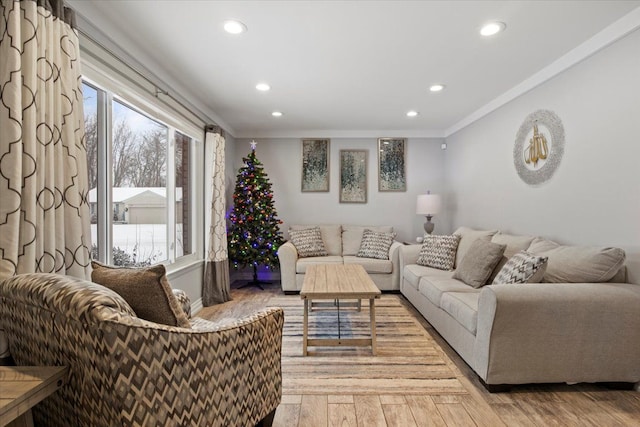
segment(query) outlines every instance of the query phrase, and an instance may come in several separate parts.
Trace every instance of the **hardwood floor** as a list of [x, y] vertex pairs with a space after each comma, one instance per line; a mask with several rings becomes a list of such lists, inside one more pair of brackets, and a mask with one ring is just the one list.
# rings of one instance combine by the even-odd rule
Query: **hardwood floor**
[[[469, 393], [460, 395], [444, 394], [375, 395], [285, 394], [275, 416], [274, 426], [292, 427], [337, 426], [479, 426], [640, 426], [640, 393], [635, 391], [624, 391], [610, 390], [600, 386], [587, 384], [568, 385], [563, 384], [516, 386], [508, 393], [488, 393], [480, 383], [476, 375], [405, 299], [399, 298], [438, 344], [449, 359], [450, 368]], [[283, 295], [278, 282], [265, 286], [265, 290], [249, 287], [241, 289], [236, 288], [242, 283], [235, 282], [232, 286], [232, 301], [220, 306], [208, 307], [195, 314], [212, 320], [239, 316], [264, 307], [272, 297]]]

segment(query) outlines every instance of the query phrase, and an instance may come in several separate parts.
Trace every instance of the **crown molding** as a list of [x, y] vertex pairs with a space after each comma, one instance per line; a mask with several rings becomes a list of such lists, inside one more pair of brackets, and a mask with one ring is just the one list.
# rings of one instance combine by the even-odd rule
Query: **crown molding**
[[374, 138], [396, 136], [410, 138], [445, 138], [444, 130], [431, 130], [427, 129], [419, 130], [409, 130], [405, 129], [401, 130], [310, 130], [299, 129], [301, 130], [278, 130], [274, 131], [262, 130], [244, 130], [235, 135], [236, 138], [297, 138]]
[[575, 48], [546, 67], [461, 120], [444, 131], [444, 137], [448, 137], [501, 107], [509, 102], [539, 86], [559, 74], [588, 58], [603, 49], [640, 28], [640, 7], [638, 7]]

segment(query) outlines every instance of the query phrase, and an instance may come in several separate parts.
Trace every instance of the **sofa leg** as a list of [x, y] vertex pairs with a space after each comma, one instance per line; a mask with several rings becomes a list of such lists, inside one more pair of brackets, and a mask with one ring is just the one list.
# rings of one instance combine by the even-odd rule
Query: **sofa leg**
[[260, 420], [256, 426], [257, 427], [270, 427], [272, 426], [276, 411], [276, 409], [274, 409], [261, 420]]
[[478, 377], [478, 379], [485, 389], [490, 393], [499, 393], [508, 392], [511, 390], [512, 386], [509, 384], [487, 384], [482, 378]]

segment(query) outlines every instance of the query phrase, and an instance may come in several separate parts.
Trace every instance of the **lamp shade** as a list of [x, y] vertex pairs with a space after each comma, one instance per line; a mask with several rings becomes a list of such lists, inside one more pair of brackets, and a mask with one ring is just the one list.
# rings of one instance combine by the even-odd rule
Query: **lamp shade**
[[417, 200], [416, 210], [416, 214], [425, 215], [433, 215], [437, 214], [440, 210], [441, 204], [441, 199], [439, 195], [438, 195], [428, 193], [423, 195], [418, 195]]

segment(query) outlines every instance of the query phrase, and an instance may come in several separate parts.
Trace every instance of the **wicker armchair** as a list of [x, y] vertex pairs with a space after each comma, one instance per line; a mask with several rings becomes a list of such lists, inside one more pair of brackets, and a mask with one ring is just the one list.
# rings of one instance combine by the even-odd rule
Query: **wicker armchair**
[[[281, 350], [284, 315], [280, 308], [267, 309], [233, 323], [218, 324], [197, 318], [191, 319], [192, 329], [166, 326], [139, 319], [121, 297], [108, 289], [91, 282], [53, 274], [27, 274], [11, 277], [0, 283], [0, 325], [6, 330], [12, 355], [17, 365], [69, 365], [69, 376], [66, 386], [33, 408], [36, 425], [60, 426], [250, 426], [270, 420], [281, 399], [282, 388], [281, 367]], [[188, 306], [185, 294], [178, 295], [183, 305]]]

